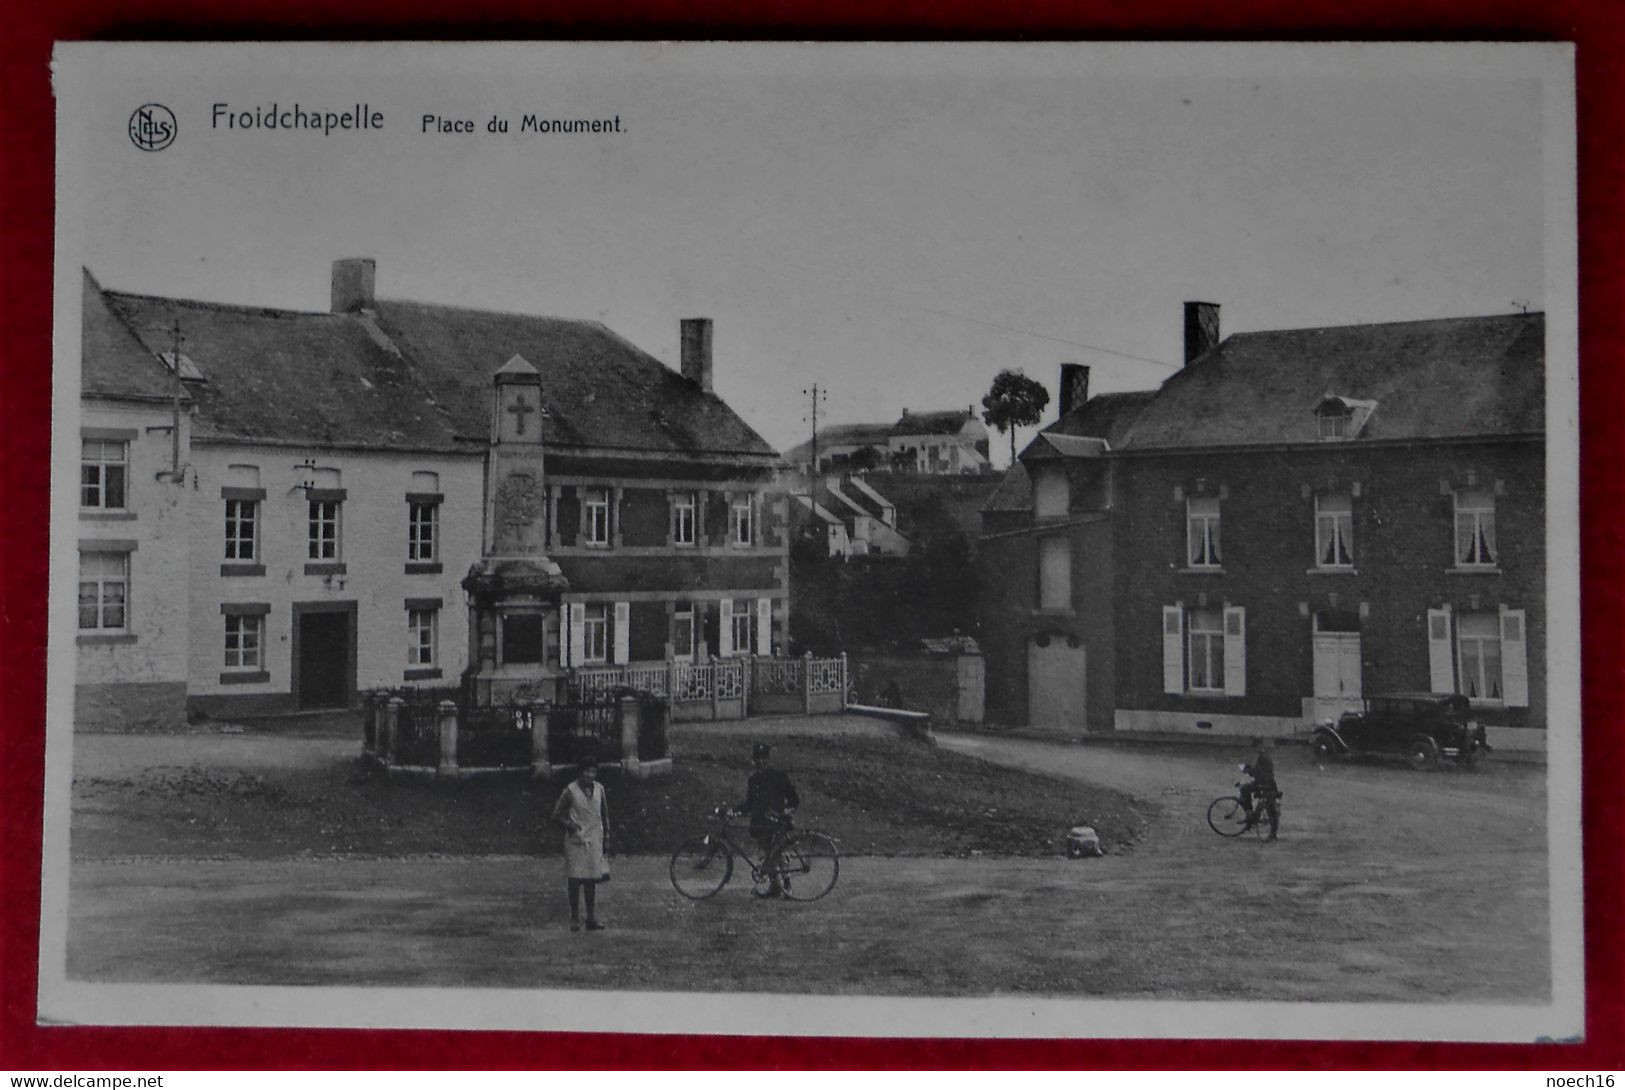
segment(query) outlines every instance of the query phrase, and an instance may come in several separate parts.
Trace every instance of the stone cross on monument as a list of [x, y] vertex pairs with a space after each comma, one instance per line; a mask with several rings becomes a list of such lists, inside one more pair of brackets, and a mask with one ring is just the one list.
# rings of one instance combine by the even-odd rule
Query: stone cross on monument
[[[515, 398], [511, 404], [507, 407], [506, 411], [516, 416], [515, 434], [521, 437], [525, 436], [525, 417], [537, 410], [524, 400], [522, 391]], [[514, 357], [519, 360], [522, 357]]]
[[469, 594], [471, 627], [470, 662], [465, 677], [481, 702], [501, 702], [523, 692], [531, 698], [556, 699], [558, 620], [560, 594], [569, 584], [557, 565], [546, 554], [548, 509], [543, 444], [547, 414], [543, 405], [541, 375], [523, 356], [515, 355], [493, 374], [490, 444], [486, 460], [482, 555], [461, 584]]

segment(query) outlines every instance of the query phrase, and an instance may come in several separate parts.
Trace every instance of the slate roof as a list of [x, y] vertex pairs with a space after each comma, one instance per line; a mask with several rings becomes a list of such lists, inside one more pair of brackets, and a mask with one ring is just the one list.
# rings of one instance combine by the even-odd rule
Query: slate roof
[[183, 333], [182, 351], [195, 362], [207, 381], [189, 384], [198, 409], [193, 419], [194, 440], [235, 440], [340, 446], [446, 450], [455, 448], [454, 429], [447, 415], [424, 396], [424, 387], [410, 364], [373, 338], [361, 321], [351, 316], [267, 309], [107, 292], [109, 307], [152, 352], [167, 350], [168, 331], [178, 319]]
[[843, 525], [842, 520], [822, 505], [814, 501], [810, 496], [805, 494], [796, 493], [792, 496], [802, 507], [806, 511], [827, 524], [836, 525]]
[[116, 373], [133, 369], [126, 342], [120, 355], [118, 324], [153, 353], [167, 348], [164, 331], [181, 321], [184, 351], [208, 380], [190, 385], [198, 405], [193, 434], [198, 438], [391, 449], [465, 450], [488, 441], [492, 374], [519, 355], [541, 374], [547, 445], [623, 449], [658, 453], [776, 457], [775, 450], [714, 394], [706, 392], [597, 322], [520, 315], [380, 299], [375, 311], [353, 314], [289, 311], [97, 291], [87, 273], [87, 296], [100, 295], [114, 321], [93, 348], [90, 336], [103, 311], [87, 299], [87, 377], [105, 366]]
[[936, 435], [954, 435], [959, 433], [966, 423], [974, 418], [974, 413], [968, 409], [933, 411], [914, 413], [906, 410], [889, 430], [892, 436], [925, 434]]
[[1031, 480], [1024, 466], [1019, 461], [1006, 472], [998, 486], [982, 505], [981, 511], [1006, 511], [1031, 512], [1033, 503]]
[[1235, 334], [1170, 378], [1138, 415], [1116, 451], [1318, 442], [1316, 410], [1326, 395], [1377, 402], [1355, 442], [1391, 439], [1445, 439], [1544, 433], [1544, 314], [1520, 314]]
[[489, 430], [490, 375], [515, 353], [521, 355], [542, 374], [542, 401], [548, 414], [544, 427], [548, 445], [622, 448], [669, 453], [727, 453], [777, 457], [777, 452], [714, 393], [708, 393], [598, 322], [512, 314], [420, 303], [378, 300], [377, 323], [389, 340], [417, 365], [420, 376], [460, 436], [484, 439]]
[[[834, 424], [833, 425], [819, 430], [818, 435], [821, 448], [836, 445], [867, 445], [885, 449], [891, 430], [890, 424]], [[807, 440], [784, 452], [784, 459], [793, 464], [811, 460], [811, 440]]]
[[1023, 451], [1020, 456], [1022, 461], [1031, 460], [1083, 457], [1097, 457], [1109, 452], [1109, 445], [1104, 439], [1088, 436], [1078, 436], [1046, 431], [1039, 434]]
[[110, 307], [100, 287], [88, 270], [84, 270], [82, 282], [82, 392], [84, 396], [168, 400], [174, 397], [174, 381], [167, 367], [136, 338]]
[[1122, 444], [1138, 416], [1159, 393], [1155, 390], [1100, 394], [1086, 400], [1083, 404], [1042, 431], [1047, 435], [1085, 436], [1103, 439], [1114, 449]]

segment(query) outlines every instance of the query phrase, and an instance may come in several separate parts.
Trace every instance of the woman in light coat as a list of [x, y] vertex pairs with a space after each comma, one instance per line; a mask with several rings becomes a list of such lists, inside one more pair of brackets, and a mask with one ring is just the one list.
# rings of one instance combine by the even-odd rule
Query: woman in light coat
[[551, 820], [565, 831], [564, 846], [572, 931], [581, 930], [579, 903], [584, 888], [586, 907], [586, 930], [591, 931], [604, 930], [603, 925], [596, 919], [595, 906], [596, 885], [610, 877], [605, 847], [609, 829], [606, 794], [603, 784], [597, 783], [598, 764], [596, 758], [589, 755], [580, 760], [577, 777], [565, 788], [552, 812]]

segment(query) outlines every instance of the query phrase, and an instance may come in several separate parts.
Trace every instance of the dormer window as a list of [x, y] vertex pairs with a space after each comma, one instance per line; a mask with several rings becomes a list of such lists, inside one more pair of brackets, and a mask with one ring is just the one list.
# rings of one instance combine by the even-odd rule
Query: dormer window
[[1325, 440], [1344, 439], [1348, 437], [1351, 414], [1340, 402], [1332, 402], [1322, 407], [1318, 414], [1318, 434], [1320, 439]]
[[1336, 441], [1356, 438], [1362, 431], [1376, 407], [1376, 401], [1349, 398], [1327, 392], [1315, 409], [1318, 439], [1322, 441]]

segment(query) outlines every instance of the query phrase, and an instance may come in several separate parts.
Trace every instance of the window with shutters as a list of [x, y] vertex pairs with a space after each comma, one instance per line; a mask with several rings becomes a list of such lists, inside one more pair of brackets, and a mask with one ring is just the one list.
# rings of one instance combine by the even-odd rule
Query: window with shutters
[[[1498, 703], [1503, 701], [1501, 614], [1488, 612], [1461, 613], [1457, 620], [1457, 658], [1459, 691], [1471, 700]], [[1521, 643], [1521, 630], [1518, 634]]]
[[590, 603], [581, 607], [583, 614], [582, 630], [583, 634], [583, 663], [606, 663], [609, 658], [609, 607], [607, 603]]
[[733, 498], [731, 505], [732, 542], [737, 546], [748, 546], [754, 543], [753, 497], [749, 494]]
[[1222, 560], [1220, 545], [1220, 499], [1211, 497], [1194, 497], [1187, 501], [1187, 557], [1190, 568], [1220, 568]]
[[696, 621], [694, 605], [689, 601], [679, 601], [675, 604], [673, 616], [672, 643], [674, 656], [684, 659], [693, 658], [695, 644], [695, 625]]
[[611, 494], [608, 488], [590, 488], [585, 490], [583, 504], [585, 523], [585, 544], [595, 547], [609, 547], [611, 540]]
[[1225, 692], [1224, 620], [1220, 610], [1191, 610], [1188, 619], [1188, 689], [1194, 693], [1221, 693]]
[[695, 492], [683, 492], [675, 495], [673, 499], [672, 518], [672, 535], [673, 543], [678, 546], [695, 546], [697, 541], [696, 527], [697, 523], [697, 498]]
[[1323, 569], [1351, 569], [1354, 564], [1352, 498], [1348, 493], [1323, 493], [1315, 495], [1316, 552], [1316, 567]]
[[1470, 568], [1492, 568], [1497, 562], [1495, 523], [1495, 498], [1493, 492], [1481, 490], [1458, 490], [1455, 494], [1455, 558], [1457, 567]]
[[129, 457], [129, 445], [128, 441], [84, 439], [82, 443], [81, 472], [81, 508], [94, 510], [121, 511], [126, 509], [126, 482]]
[[732, 647], [735, 654], [748, 654], [755, 648], [755, 622], [756, 602], [752, 599], [741, 599], [733, 602], [733, 609], [731, 617], [732, 631]]
[[128, 628], [129, 553], [120, 552], [81, 552], [78, 591], [78, 629], [89, 632], [122, 632]]

